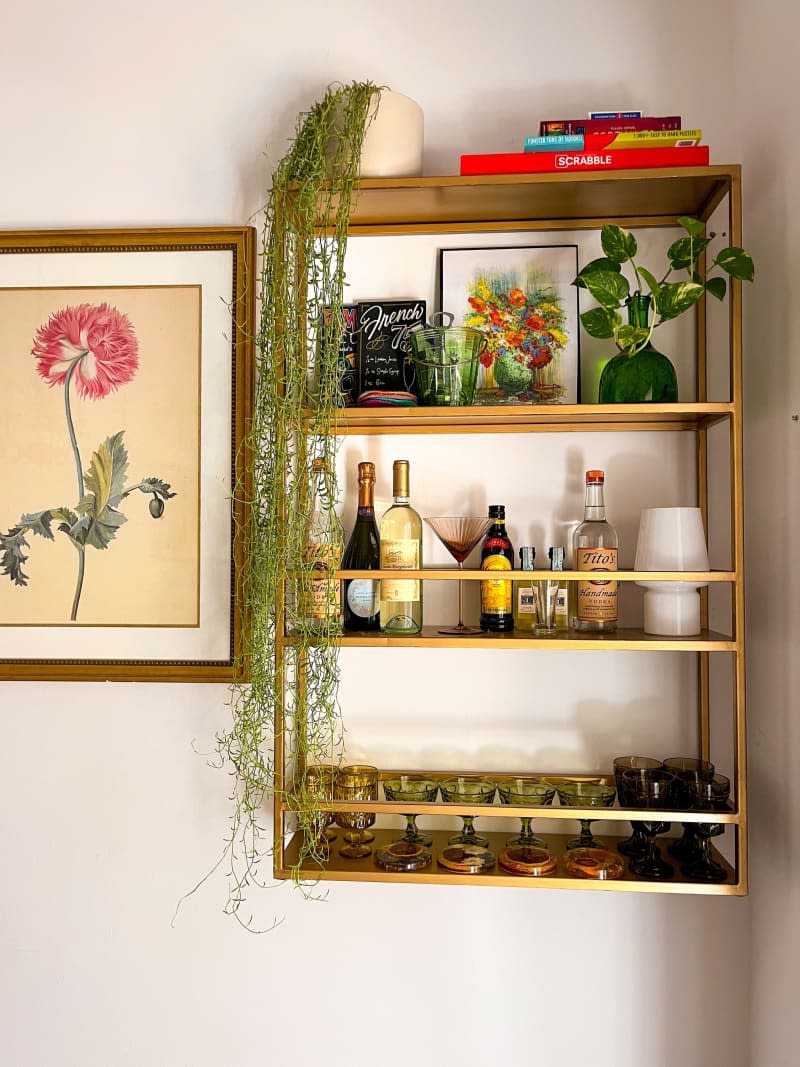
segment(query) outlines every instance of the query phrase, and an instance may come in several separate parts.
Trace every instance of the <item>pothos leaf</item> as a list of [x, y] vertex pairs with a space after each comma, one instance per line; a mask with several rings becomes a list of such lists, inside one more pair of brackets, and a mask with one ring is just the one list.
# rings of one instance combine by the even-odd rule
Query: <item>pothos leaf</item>
[[687, 233], [694, 237], [701, 235], [705, 229], [705, 224], [700, 220], [690, 217], [682, 216], [678, 218], [678, 222]]
[[599, 271], [611, 271], [621, 273], [621, 264], [605, 257], [601, 257], [591, 261], [584, 266], [574, 280], [572, 284], [578, 287], [585, 288], [585, 276]]
[[77, 509], [80, 514], [89, 518], [90, 522], [86, 530], [84, 543], [103, 550], [116, 535], [116, 530], [128, 520], [116, 508], [125, 493], [125, 482], [128, 466], [128, 456], [122, 440], [124, 432], [120, 431], [105, 440], [93, 455], [90, 465], [84, 476], [85, 487], [88, 491], [80, 500]]
[[673, 319], [684, 312], [697, 303], [705, 290], [705, 286], [689, 281], [678, 283], [669, 283], [662, 286], [657, 296], [656, 307], [661, 320]]
[[598, 270], [582, 277], [584, 284], [594, 299], [605, 308], [613, 309], [619, 307], [629, 295], [630, 287], [628, 280], [621, 274], [611, 271]]
[[726, 294], [727, 287], [726, 280], [721, 277], [715, 277], [707, 280], [705, 284], [705, 289], [719, 300], [723, 300]]
[[601, 231], [601, 243], [603, 251], [608, 258], [616, 262], [620, 263], [633, 258], [637, 251], [637, 243], [634, 235], [620, 227], [613, 225], [604, 225]]
[[619, 314], [614, 310], [602, 307], [597, 307], [581, 314], [580, 319], [588, 334], [596, 338], [609, 339], [613, 337], [615, 330], [619, 328], [621, 321]]

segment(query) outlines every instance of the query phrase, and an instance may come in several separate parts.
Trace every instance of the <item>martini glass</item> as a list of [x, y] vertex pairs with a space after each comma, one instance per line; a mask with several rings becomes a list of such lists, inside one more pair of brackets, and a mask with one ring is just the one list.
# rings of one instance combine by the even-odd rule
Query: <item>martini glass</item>
[[[459, 570], [463, 570], [463, 563], [492, 524], [492, 518], [469, 516], [451, 516], [447, 517], [434, 517], [424, 519], [457, 562]], [[459, 636], [475, 635], [481, 633], [480, 628], [465, 626], [463, 622], [462, 599], [462, 590], [463, 580], [459, 577], [458, 586], [458, 624], [453, 627], [439, 629], [440, 634]]]

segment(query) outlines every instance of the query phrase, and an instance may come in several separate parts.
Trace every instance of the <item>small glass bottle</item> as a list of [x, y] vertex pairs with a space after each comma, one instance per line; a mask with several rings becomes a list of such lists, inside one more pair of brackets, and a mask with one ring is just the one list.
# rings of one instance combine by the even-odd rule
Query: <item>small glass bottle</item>
[[[492, 632], [509, 632], [514, 628], [512, 581], [494, 578], [481, 581], [481, 603], [480, 626], [481, 630]], [[489, 516], [495, 520], [484, 538], [481, 553], [481, 569], [489, 571], [509, 571], [513, 569], [514, 561], [513, 547], [506, 531], [505, 518], [505, 507], [501, 505], [489, 506]]]
[[[575, 570], [583, 572], [617, 571], [617, 534], [606, 518], [604, 499], [604, 471], [590, 469], [586, 474], [584, 521], [577, 528], [573, 536], [573, 556]], [[575, 613], [572, 620], [573, 629], [580, 632], [597, 633], [613, 633], [617, 627], [617, 581], [594, 579], [578, 580], [575, 601]]]
[[[555, 625], [557, 630], [567, 631], [569, 627], [568, 590], [566, 583], [562, 581], [559, 585], [556, 598], [555, 615]], [[553, 546], [548, 549], [551, 571], [560, 572], [564, 570], [565, 556], [565, 548], [561, 546]]]
[[[375, 465], [370, 462], [360, 462], [358, 466], [358, 480], [359, 492], [357, 518], [343, 557], [343, 569], [373, 570], [380, 568], [380, 544], [374, 509]], [[377, 631], [380, 627], [380, 583], [378, 579], [348, 579], [343, 584], [343, 627], [345, 631]]]
[[[393, 504], [383, 515], [380, 526], [380, 550], [381, 570], [416, 570], [422, 568], [422, 523], [419, 515], [409, 504], [409, 461], [395, 460], [393, 466]], [[422, 582], [418, 579], [384, 579], [380, 583], [380, 630], [391, 635], [416, 635], [422, 630]]]
[[[533, 587], [525, 582], [514, 582], [514, 629], [522, 631], [533, 631], [536, 619]], [[526, 546], [519, 549], [520, 569], [524, 571], [535, 572], [535, 548]]]
[[313, 460], [311, 471], [313, 484], [311, 508], [307, 519], [302, 549], [303, 570], [298, 582], [296, 598], [297, 626], [313, 632], [328, 633], [338, 628], [340, 620], [338, 580], [333, 576], [341, 557], [341, 528], [330, 502], [328, 487], [328, 466], [323, 458]]

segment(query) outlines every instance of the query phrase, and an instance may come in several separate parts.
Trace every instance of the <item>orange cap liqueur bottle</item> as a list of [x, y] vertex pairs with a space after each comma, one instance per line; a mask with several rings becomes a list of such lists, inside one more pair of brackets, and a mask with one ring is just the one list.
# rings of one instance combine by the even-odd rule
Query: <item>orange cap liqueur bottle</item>
[[[586, 472], [584, 521], [578, 526], [573, 535], [573, 552], [574, 566], [577, 571], [594, 573], [617, 570], [617, 534], [606, 518], [604, 499], [604, 471], [591, 470]], [[572, 625], [575, 631], [590, 633], [613, 633], [617, 627], [617, 582], [596, 577], [578, 581]]]
[[[492, 632], [504, 632], [514, 630], [513, 605], [513, 583], [506, 579], [492, 578], [481, 581], [481, 603], [480, 626], [482, 630]], [[505, 518], [505, 507], [501, 505], [494, 505], [489, 507], [488, 515], [495, 520], [484, 538], [481, 553], [481, 569], [495, 572], [513, 570], [514, 554], [512, 545], [506, 531]]]
[[[370, 462], [360, 462], [358, 466], [358, 482], [359, 490], [357, 515], [354, 528], [344, 554], [343, 569], [375, 570], [380, 568], [379, 538], [374, 509], [375, 465]], [[378, 579], [349, 579], [344, 582], [343, 597], [343, 627], [345, 631], [376, 631], [380, 629], [380, 583]]]

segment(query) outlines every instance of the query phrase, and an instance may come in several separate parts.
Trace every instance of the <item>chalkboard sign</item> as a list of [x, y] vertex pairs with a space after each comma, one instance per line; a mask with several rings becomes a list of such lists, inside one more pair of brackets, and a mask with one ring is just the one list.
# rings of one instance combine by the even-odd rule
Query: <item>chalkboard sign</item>
[[426, 305], [425, 300], [385, 300], [381, 301], [363, 301], [358, 303], [358, 321], [360, 384], [360, 392], [371, 390], [403, 391], [414, 392], [414, 365], [410, 358], [410, 344], [407, 333], [414, 325], [425, 323]]

